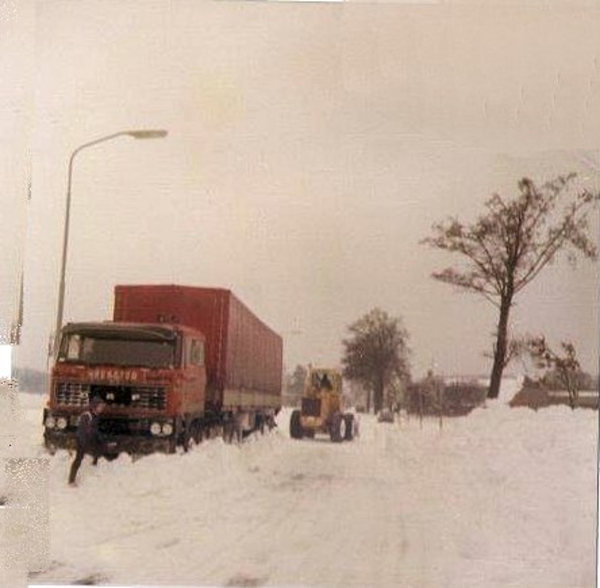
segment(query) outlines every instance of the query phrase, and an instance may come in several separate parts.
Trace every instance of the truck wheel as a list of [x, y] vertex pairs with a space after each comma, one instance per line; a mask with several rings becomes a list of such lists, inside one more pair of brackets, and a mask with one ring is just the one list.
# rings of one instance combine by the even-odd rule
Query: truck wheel
[[298, 410], [293, 410], [290, 420], [290, 437], [294, 439], [302, 439], [303, 435], [303, 431], [301, 423], [301, 412]]
[[[177, 449], [177, 443], [175, 438], [173, 438], [167, 441], [167, 448], [166, 450], [168, 454], [171, 454], [176, 453]], [[132, 454], [132, 459], [134, 462], [142, 456], [138, 454]]]
[[341, 413], [335, 413], [333, 417], [332, 422], [330, 434], [331, 440], [334, 442], [339, 442], [343, 441], [346, 436], [346, 421]]
[[346, 428], [344, 439], [348, 441], [352, 441], [354, 437], [354, 416], [351, 414], [345, 414], [344, 417]]
[[183, 435], [182, 445], [184, 452], [188, 452], [189, 450], [193, 448], [195, 442], [194, 435], [194, 423], [190, 423], [190, 424], [186, 430]]
[[55, 455], [57, 451], [57, 447], [54, 445], [47, 442], [46, 441], [45, 447], [47, 451], [51, 456]]

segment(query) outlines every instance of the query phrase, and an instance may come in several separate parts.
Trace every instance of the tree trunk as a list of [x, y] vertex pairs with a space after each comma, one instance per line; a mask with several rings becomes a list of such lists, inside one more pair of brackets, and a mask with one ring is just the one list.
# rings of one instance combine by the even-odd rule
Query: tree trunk
[[505, 365], [508, 342], [508, 323], [510, 311], [512, 304], [512, 295], [501, 298], [500, 312], [495, 349], [494, 356], [493, 366], [491, 374], [490, 385], [488, 393], [488, 398], [492, 399], [496, 399], [499, 395], [502, 376]]
[[384, 387], [382, 382], [378, 381], [375, 386], [374, 391], [374, 411], [376, 415], [382, 408], [383, 402], [383, 389]]
[[576, 383], [569, 377], [568, 371], [565, 371], [562, 379], [567, 389], [569, 398], [569, 403], [572, 410], [576, 409], [578, 402], [578, 391]]

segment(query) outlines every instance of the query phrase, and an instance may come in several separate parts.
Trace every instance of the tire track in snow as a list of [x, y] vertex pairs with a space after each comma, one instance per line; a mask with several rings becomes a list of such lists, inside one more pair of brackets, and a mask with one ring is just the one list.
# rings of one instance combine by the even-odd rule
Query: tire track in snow
[[[301, 442], [287, 442], [281, 449], [279, 466], [271, 470], [266, 477], [270, 482], [262, 486], [251, 504], [257, 514], [242, 534], [205, 573], [198, 576], [204, 580], [225, 582], [222, 568], [237, 569], [238, 573], [260, 578], [268, 578], [267, 582], [276, 585], [292, 584], [308, 586], [397, 586], [402, 577], [403, 555], [407, 548], [400, 503], [397, 499], [397, 488], [391, 478], [396, 479], [399, 465], [394, 463], [395, 452], [383, 452], [377, 443], [335, 445], [327, 442], [305, 440]], [[383, 437], [385, 443], [392, 443], [389, 430]]]

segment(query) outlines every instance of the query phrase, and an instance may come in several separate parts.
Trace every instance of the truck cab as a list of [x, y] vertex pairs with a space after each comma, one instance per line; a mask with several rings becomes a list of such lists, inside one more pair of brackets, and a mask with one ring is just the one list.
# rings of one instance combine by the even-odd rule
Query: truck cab
[[205, 339], [203, 333], [181, 325], [107, 322], [71, 323], [63, 328], [59, 347], [51, 375], [50, 394], [47, 406], [44, 411], [44, 442], [49, 449], [74, 447], [76, 430], [80, 415], [87, 407], [91, 398], [100, 397], [107, 404], [100, 423], [100, 429], [109, 440], [116, 442], [119, 450], [145, 454], [158, 450], [172, 452], [178, 444], [183, 444], [193, 427], [191, 421], [203, 414], [206, 403], [206, 372], [204, 358]]

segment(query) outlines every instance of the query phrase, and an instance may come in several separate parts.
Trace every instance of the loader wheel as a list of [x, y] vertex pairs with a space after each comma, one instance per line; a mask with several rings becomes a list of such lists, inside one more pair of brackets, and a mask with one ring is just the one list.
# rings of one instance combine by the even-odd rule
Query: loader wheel
[[354, 429], [354, 415], [350, 414], [345, 414], [344, 418], [346, 425], [346, 429], [345, 433], [344, 440], [351, 441], [353, 440], [355, 432]]
[[346, 421], [341, 413], [337, 413], [333, 416], [330, 434], [331, 440], [334, 442], [339, 442], [343, 441], [346, 436]]
[[290, 437], [294, 439], [302, 439], [303, 435], [303, 431], [301, 423], [301, 412], [298, 410], [293, 410], [290, 420]]

